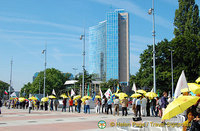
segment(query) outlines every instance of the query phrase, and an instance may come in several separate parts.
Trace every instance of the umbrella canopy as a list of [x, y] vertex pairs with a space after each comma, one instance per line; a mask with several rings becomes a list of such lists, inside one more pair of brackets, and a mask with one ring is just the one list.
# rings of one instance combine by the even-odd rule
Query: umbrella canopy
[[185, 89], [181, 89], [182, 94], [183, 93], [186, 92], [190, 92], [189, 88], [183, 88]]
[[33, 96], [27, 99], [33, 100], [37, 100], [37, 98]]
[[146, 91], [142, 90], [138, 90], [136, 91], [137, 93], [146, 94]]
[[47, 98], [55, 99], [56, 97], [52, 95], [51, 95]]
[[120, 100], [123, 99], [125, 98], [123, 97], [127, 97], [129, 96], [125, 93], [119, 93], [116, 95], [118, 95]]
[[200, 94], [200, 85], [199, 85], [195, 83], [188, 83], [188, 86], [191, 92], [193, 92], [195, 94]]
[[63, 94], [59, 96], [63, 98], [68, 98], [67, 95]]
[[119, 97], [119, 94], [117, 93], [112, 94]]
[[48, 101], [48, 97], [44, 97], [40, 100], [43, 102], [44, 102]]
[[84, 99], [88, 99], [86, 98], [91, 99], [93, 99], [89, 96], [85, 96], [81, 98]]
[[75, 100], [81, 98], [81, 96], [79, 95], [75, 95], [77, 96], [74, 96], [73, 100]]
[[200, 81], [200, 76], [197, 80], [196, 78], [196, 83], [199, 83]]
[[169, 104], [165, 110], [163, 116], [162, 115], [162, 120], [169, 119], [183, 112], [188, 108], [196, 103], [199, 99], [199, 97], [195, 96], [181, 96], [179, 97]]
[[25, 98], [21, 97], [19, 98], [19, 102], [21, 102], [25, 101]]
[[153, 92], [149, 92], [144, 95], [147, 97], [151, 97], [149, 98], [157, 97], [157, 94]]
[[136, 93], [131, 95], [132, 98], [136, 98], [142, 96], [141, 94]]
[[98, 95], [94, 97], [97, 99], [99, 99], [97, 98], [101, 99], [101, 96]]

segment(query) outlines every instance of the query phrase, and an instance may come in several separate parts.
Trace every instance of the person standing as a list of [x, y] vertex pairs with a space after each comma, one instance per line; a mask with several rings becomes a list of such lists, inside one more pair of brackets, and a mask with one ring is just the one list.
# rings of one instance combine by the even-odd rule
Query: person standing
[[89, 113], [90, 115], [90, 101], [87, 97], [85, 102], [86, 108], [86, 112], [84, 113]]
[[2, 104], [1, 97], [0, 99], [0, 113], [1, 115], [1, 110]]
[[75, 113], [77, 110], [77, 105], [78, 103], [76, 99], [74, 104], [75, 106]]
[[40, 104], [40, 110], [43, 110], [43, 101], [41, 101]]
[[51, 99], [50, 102], [50, 110], [53, 111], [53, 99]]
[[108, 97], [107, 106], [107, 114], [109, 114], [109, 108], [112, 115], [112, 99], [111, 101], [110, 97]]
[[29, 100], [29, 115], [31, 112], [33, 104], [32, 100]]
[[45, 110], [46, 112], [48, 109], [48, 102], [47, 100], [44, 104]]
[[100, 113], [101, 103], [101, 100], [98, 98], [96, 101], [96, 105], [97, 113], [101, 114]]
[[73, 99], [71, 97], [69, 100], [69, 113], [70, 111], [70, 107], [73, 113]]
[[136, 118], [138, 114], [139, 111], [139, 117], [141, 117], [141, 97], [138, 97], [136, 101]]
[[105, 107], [105, 114], [107, 112], [106, 109], [107, 100], [105, 96], [104, 96], [102, 100], [102, 114]]
[[116, 95], [114, 102], [114, 111], [113, 115], [115, 116], [116, 111], [118, 116], [119, 116], [119, 104], [120, 102], [117, 96]]
[[63, 100], [62, 113], [63, 111], [66, 112], [66, 98], [63, 99]]
[[[128, 112], [127, 114], [128, 101], [127, 98], [123, 98], [125, 99], [122, 99], [122, 116], [125, 116], [123, 115], [127, 116]], [[125, 113], [124, 114], [124, 112], [125, 112]]]
[[147, 116], [150, 116], [150, 101], [148, 97], [147, 98], [147, 104], [146, 108]]
[[77, 110], [79, 114], [81, 110], [81, 106], [82, 100], [80, 98], [77, 100]]
[[[167, 92], [163, 92], [163, 97], [161, 99], [161, 104], [162, 112], [164, 115], [164, 112], [168, 104], [167, 99]], [[166, 121], [163, 120], [160, 122], [164, 123]]]
[[147, 100], [145, 97], [144, 95], [141, 101], [141, 110], [142, 116], [146, 116], [148, 114], [146, 112]]
[[132, 103], [132, 110], [134, 114], [135, 116], [136, 114], [136, 102], [137, 98], [133, 98]]
[[56, 112], [59, 105], [59, 103], [58, 99], [55, 99], [54, 103], [55, 109]]
[[156, 101], [153, 97], [150, 101], [151, 111], [152, 116], [156, 117], [154, 116], [156, 116], [155, 109], [156, 105]]

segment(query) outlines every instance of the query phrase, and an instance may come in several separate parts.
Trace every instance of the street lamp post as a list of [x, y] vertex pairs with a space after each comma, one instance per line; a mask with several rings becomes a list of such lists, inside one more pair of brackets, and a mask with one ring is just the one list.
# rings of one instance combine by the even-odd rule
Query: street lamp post
[[85, 64], [85, 28], [84, 30], [84, 34], [80, 36], [80, 40], [83, 40], [83, 65], [82, 68], [83, 66], [83, 71], [82, 84], [82, 96], [84, 96], [84, 78]]
[[171, 68], [172, 82], [172, 99], [174, 94], [174, 90], [173, 77], [173, 54], [174, 50], [170, 49], [169, 50], [171, 53]]
[[44, 73], [44, 86], [43, 93], [43, 97], [45, 97], [45, 86], [46, 72], [46, 64], [47, 66], [46, 58], [47, 48], [45, 43], [45, 49], [41, 52], [45, 55], [45, 59], [44, 66], [45, 66]]
[[9, 93], [9, 101], [10, 99], [11, 92], [12, 82], [12, 69], [13, 59], [11, 59], [11, 69], [10, 76], [10, 80]]
[[[76, 68], [72, 68], [75, 72], [74, 76], [74, 80], [75, 80], [76, 70], [79, 70]], [[74, 83], [74, 91], [75, 89], [75, 81]]]
[[154, 8], [154, 0], [152, 0], [152, 8], [149, 9], [148, 14], [151, 15], [152, 13], [153, 17], [153, 30], [152, 34], [153, 38], [153, 69], [154, 83], [153, 81], [154, 85], [154, 91], [156, 94], [156, 73], [155, 58], [155, 23]]

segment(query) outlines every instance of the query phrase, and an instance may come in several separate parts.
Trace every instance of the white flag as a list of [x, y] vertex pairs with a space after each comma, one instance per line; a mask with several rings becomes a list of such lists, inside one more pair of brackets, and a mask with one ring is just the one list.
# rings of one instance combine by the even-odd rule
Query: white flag
[[72, 90], [74, 89], [71, 89], [71, 96], [74, 96], [75, 94], [76, 93]]
[[151, 91], [152, 92], [154, 92], [154, 86]]
[[111, 98], [112, 96], [111, 97], [112, 93], [110, 89], [110, 88], [105, 92], [104, 96], [105, 95], [107, 99], [110, 95]]
[[102, 93], [101, 88], [99, 88], [99, 93], [100, 91], [101, 98], [103, 98], [103, 94]]
[[52, 93], [54, 95], [56, 95], [55, 90], [53, 88]]
[[180, 94], [181, 96], [181, 89], [186, 88], [188, 88], [187, 81], [185, 76], [184, 71], [182, 71], [181, 76], [179, 78], [178, 82], [176, 86], [176, 89], [174, 94], [174, 98], [177, 98]]
[[9, 96], [12, 97], [17, 97], [15, 92], [14, 92]]
[[136, 94], [136, 86], [134, 82], [132, 89], [132, 92], [133, 90]]

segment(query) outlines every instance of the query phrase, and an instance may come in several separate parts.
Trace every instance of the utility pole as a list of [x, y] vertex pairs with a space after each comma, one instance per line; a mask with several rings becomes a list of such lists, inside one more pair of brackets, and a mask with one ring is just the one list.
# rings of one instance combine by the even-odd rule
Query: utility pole
[[84, 30], [84, 34], [80, 36], [80, 40], [84, 39], [83, 40], [83, 64], [82, 68], [83, 66], [83, 71], [82, 84], [82, 96], [84, 96], [84, 86], [85, 88], [84, 84], [85, 86], [84, 82], [84, 78], [85, 64], [85, 27]]
[[11, 92], [12, 84], [12, 71], [13, 59], [11, 59], [11, 69], [10, 76], [10, 80], [9, 93], [9, 101], [10, 99]]

